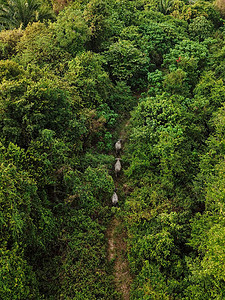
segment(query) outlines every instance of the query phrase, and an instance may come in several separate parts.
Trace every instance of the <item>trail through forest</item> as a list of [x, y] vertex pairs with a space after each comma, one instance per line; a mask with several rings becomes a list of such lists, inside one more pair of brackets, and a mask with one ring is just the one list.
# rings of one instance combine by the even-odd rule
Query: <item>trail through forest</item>
[[114, 270], [115, 284], [118, 292], [122, 295], [122, 299], [126, 300], [130, 300], [130, 287], [132, 279], [130, 275], [129, 267], [129, 263], [126, 257], [127, 250], [126, 237], [127, 239], [126, 232], [123, 222], [118, 218], [114, 217], [111, 222], [109, 226], [107, 231], [108, 241], [108, 259], [110, 262], [114, 259]]
[[[130, 288], [132, 280], [130, 273], [129, 264], [127, 257], [127, 242], [126, 244], [127, 236], [127, 232], [122, 218], [115, 215], [112, 219], [109, 225], [107, 230], [106, 235], [108, 239], [108, 261], [113, 263], [114, 268], [113, 269], [113, 273], [115, 280], [115, 285], [118, 292], [124, 300], [130, 300]], [[123, 142], [123, 147], [126, 140], [126, 129], [130, 121], [125, 120], [122, 124], [121, 129], [119, 135]], [[120, 176], [114, 179], [115, 187], [119, 188], [123, 181], [120, 174]]]

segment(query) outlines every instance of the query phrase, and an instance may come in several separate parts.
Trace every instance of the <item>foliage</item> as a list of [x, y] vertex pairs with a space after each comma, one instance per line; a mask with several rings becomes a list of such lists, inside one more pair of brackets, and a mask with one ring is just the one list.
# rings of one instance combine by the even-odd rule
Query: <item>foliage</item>
[[110, 75], [113, 81], [124, 81], [133, 88], [140, 86], [144, 86], [147, 78], [148, 66], [149, 61], [144, 52], [135, 47], [134, 43], [124, 40], [120, 40], [109, 47], [109, 49], [105, 53], [105, 55], [107, 62]]
[[159, 0], [157, 4], [157, 7], [158, 11], [159, 11], [164, 14], [166, 15], [170, 13], [173, 7], [173, 1], [169, 0]]
[[27, 26], [22, 37], [17, 45], [17, 53], [16, 60], [26, 67], [30, 66], [35, 64], [42, 68], [46, 66], [49, 69], [54, 70], [55, 73], [59, 74], [63, 73], [67, 61], [70, 57], [69, 53], [64, 51], [57, 45], [52, 33], [45, 24], [39, 22], [35, 22]]
[[161, 71], [157, 69], [153, 72], [149, 72], [148, 75], [148, 95], [151, 96], [156, 96], [157, 94], [161, 94], [162, 88], [162, 84], [164, 77], [162, 71]]
[[212, 22], [216, 28], [217, 28], [222, 25], [222, 21], [221, 19], [218, 11], [213, 3], [207, 1], [203, 1], [199, 0], [201, 1], [195, 1], [197, 2], [193, 4], [192, 8], [195, 12], [195, 17], [200, 16], [205, 16], [207, 19], [208, 20]]
[[168, 23], [153, 23], [153, 22], [148, 25], [142, 25], [141, 27], [141, 31], [143, 35], [142, 39], [138, 42], [141, 44], [141, 49], [148, 54], [150, 58], [150, 62], [156, 65], [157, 67], [162, 63], [163, 59], [163, 55], [169, 51], [169, 49], [173, 48], [174, 46], [182, 37], [177, 34], [177, 29], [176, 31], [175, 26], [171, 25]]
[[[76, 126], [76, 122], [71, 101], [65, 91], [64, 91], [51, 80], [44, 79], [36, 83], [30, 82], [24, 79], [17, 81], [3, 81], [2, 85], [1, 102], [2, 109], [1, 122], [1, 127], [5, 138], [18, 143], [18, 145], [25, 147], [29, 145], [30, 142], [40, 136], [42, 130], [46, 129], [51, 130], [56, 133], [59, 138], [62, 138], [70, 134], [70, 130], [74, 130], [74, 126]], [[76, 134], [76, 131], [74, 131], [74, 138]], [[59, 107], [61, 108], [59, 112]]]
[[12, 29], [21, 27], [25, 28], [30, 22], [38, 21], [38, 20], [42, 21], [46, 19], [53, 18], [53, 15], [50, 9], [46, 6], [45, 6], [40, 2], [36, 0], [7, 0], [7, 4], [1, 4], [0, 9], [0, 22], [4, 29]]
[[[77, 299], [83, 299], [87, 297], [93, 299], [103, 299], [106, 294], [108, 299], [115, 299], [118, 295], [111, 283], [112, 278], [106, 276], [107, 272], [105, 261], [106, 260], [105, 251], [104, 227], [100, 225], [89, 217], [87, 218], [81, 209], [80, 213], [69, 219], [69, 222], [65, 232], [62, 237], [68, 244], [64, 260], [61, 271], [62, 275], [62, 283], [61, 294], [69, 298], [74, 297]], [[71, 235], [67, 234], [69, 229], [71, 231]]]
[[[188, 60], [193, 59], [197, 64], [196, 68], [199, 70], [204, 67], [208, 54], [208, 50], [204, 44], [202, 44], [188, 40], [182, 40], [179, 44], [175, 45], [174, 49], [171, 49], [170, 53], [166, 54], [164, 60], [164, 66], [168, 66], [169, 69], [172, 70], [176, 69], [180, 62], [182, 63], [182, 58], [186, 58]], [[180, 61], [179, 59], [180, 56]]]
[[71, 7], [69, 7], [64, 10], [60, 12], [57, 18], [57, 21], [51, 24], [51, 27], [53, 31], [53, 35], [56, 40], [58, 45], [74, 56], [80, 51], [84, 50], [84, 46], [86, 42], [90, 39], [90, 35], [91, 33], [84, 19], [82, 14], [79, 10], [75, 10]]
[[[204, 74], [197, 85], [195, 72], [204, 68], [208, 50], [200, 48], [198, 44], [181, 41], [171, 51], [175, 51], [185, 44], [186, 59], [171, 57], [172, 52], [165, 55], [165, 65], [171, 71], [165, 75], [160, 70], [149, 74], [149, 80], [152, 88], [149, 92], [155, 97], [143, 98], [132, 114], [129, 147], [127, 153], [129, 157], [130, 164], [126, 172], [133, 190], [126, 202], [128, 218], [128, 227], [130, 239], [129, 260], [135, 276], [132, 291], [133, 298], [156, 297], [166, 299], [172, 297], [179, 299], [190, 299], [193, 295], [198, 298], [198, 287], [205, 296], [204, 279], [195, 270], [200, 270], [199, 264], [200, 258], [190, 249], [195, 244], [186, 242], [191, 232], [195, 233], [189, 224], [192, 211], [204, 209], [200, 202], [204, 196], [197, 198], [200, 191], [193, 187], [192, 183], [199, 170], [199, 153], [205, 150], [202, 143], [208, 136], [207, 132], [209, 124], [205, 124], [206, 116], [196, 114], [194, 107], [197, 101], [202, 101], [204, 95], [208, 95], [212, 111], [200, 110], [208, 113], [207, 120], [211, 117], [214, 111], [222, 104], [223, 84], [221, 80], [216, 80], [212, 73]], [[208, 280], [209, 284], [213, 289], [211, 296], [221, 294], [221, 290], [213, 286], [213, 281]], [[188, 99], [190, 86], [195, 98]], [[197, 57], [196, 63], [191, 57], [194, 52]], [[202, 239], [205, 239], [205, 232], [201, 231]], [[167, 93], [160, 91], [159, 87], [164, 88]], [[218, 97], [214, 97], [214, 86]], [[207, 264], [208, 256], [202, 265]], [[213, 196], [207, 203], [212, 203]], [[199, 231], [197, 231], [196, 242], [199, 235]], [[168, 224], [173, 228], [172, 232]], [[202, 163], [202, 168], [206, 165]]]
[[224, 6], [223, 1], [219, 0], [218, 0], [216, 1], [215, 2], [215, 6], [217, 11], [219, 11], [219, 13], [224, 19], [224, 14], [225, 10], [224, 12]]
[[[182, 40], [179, 44], [175, 45], [174, 49], [171, 49], [169, 53], [164, 56], [163, 66], [168, 68], [171, 73], [175, 71], [174, 76], [176, 74], [184, 78], [191, 91], [197, 82], [201, 71], [204, 67], [206, 63], [209, 53], [206, 45], [188, 40]], [[176, 70], [180, 69], [180, 71], [177, 71]], [[181, 76], [181, 72], [183, 75]], [[186, 72], [186, 74], [183, 73]]]
[[65, 77], [78, 93], [81, 97], [87, 107], [94, 107], [102, 103], [103, 103], [103, 99], [109, 98], [112, 87], [108, 74], [105, 71], [102, 66], [103, 60], [102, 56], [89, 51], [77, 55], [75, 58], [68, 63], [68, 71]]
[[183, 1], [179, 1], [179, 0], [174, 2], [174, 9], [172, 13], [170, 14], [179, 19], [189, 20], [187, 21], [189, 21], [198, 17], [202, 17], [203, 16], [208, 20], [213, 23], [213, 25], [217, 28], [221, 26], [222, 24], [222, 19], [221, 19], [218, 11], [213, 3], [209, 1], [196, 1], [193, 3], [186, 3]]
[[16, 54], [16, 48], [17, 44], [20, 40], [23, 34], [23, 32], [20, 27], [19, 29], [9, 30], [1, 31], [0, 34], [0, 59], [5, 59], [9, 58], [13, 55]]
[[194, 90], [194, 96], [193, 101], [191, 105], [193, 111], [195, 111], [196, 117], [196, 121], [200, 121], [201, 125], [204, 124], [205, 129], [202, 129], [205, 131], [205, 135], [207, 138], [211, 131], [211, 125], [209, 121], [215, 111], [223, 104], [224, 96], [224, 85], [222, 79], [216, 80], [214, 72], [210, 71], [201, 76], [199, 83], [196, 86]]
[[48, 0], [48, 3], [49, 1], [52, 5], [54, 12], [58, 14], [60, 10], [61, 11], [62, 10], [72, 2], [71, 0]]
[[[9, 163], [5, 164], [1, 161], [1, 241], [13, 242], [20, 242], [24, 241], [27, 237], [22, 235], [28, 225], [28, 221], [31, 208], [31, 198], [35, 196], [36, 192], [36, 188], [35, 183], [31, 181], [26, 173], [22, 172], [18, 172], [15, 166]], [[18, 151], [20, 149], [14, 149]]]
[[0, 256], [1, 268], [0, 272], [1, 276], [0, 282], [1, 298], [4, 299], [31, 299], [38, 298], [38, 292], [36, 288], [37, 283], [34, 273], [22, 256], [18, 252], [18, 247], [13, 248], [15, 249], [9, 250], [2, 248], [0, 250]]
[[187, 75], [185, 71], [181, 69], [177, 69], [176, 71], [171, 72], [166, 76], [165, 77], [163, 84], [164, 89], [172, 94], [176, 94], [187, 95], [189, 94], [189, 86], [187, 80]]
[[126, 112], [127, 113], [132, 109], [136, 102], [135, 103], [135, 98], [132, 92], [130, 87], [123, 81], [120, 81], [115, 84], [109, 100], [110, 106], [114, 110], [118, 112], [118, 113], [122, 112]]
[[17, 64], [16, 62], [8, 60], [4, 60], [6, 61], [0, 61], [0, 82], [2, 82], [4, 78], [5, 80], [14, 79], [18, 79], [22, 77], [23, 77], [24, 73], [25, 73], [22, 67]]
[[109, 37], [111, 29], [109, 20], [110, 12], [110, 3], [109, 1], [97, 0], [92, 0], [87, 3], [87, 4], [84, 11], [84, 18], [87, 23], [89, 28], [91, 32], [91, 37], [90, 46], [95, 50], [101, 49], [101, 46], [104, 40], [104, 42]]
[[189, 28], [190, 36], [194, 38], [198, 38], [201, 42], [202, 41], [207, 38], [211, 35], [213, 30], [213, 26], [212, 22], [207, 20], [204, 16], [199, 16], [201, 17], [197, 17], [194, 19], [192, 21], [189, 25]]
[[[1, 14], [5, 10], [4, 28], [11, 28], [0, 32], [0, 232], [1, 247], [0, 252], [0, 281], [1, 299], [119, 299], [120, 295], [115, 287], [113, 262], [108, 262], [106, 229], [114, 214], [120, 214], [126, 224], [128, 236], [126, 253], [133, 279], [130, 292], [130, 299], [223, 299], [225, 294], [224, 287], [224, 221], [225, 150], [224, 85], [225, 75], [224, 62], [225, 54], [223, 21], [211, 1], [198, 1], [190, 3], [184, 1], [126, 0], [122, 1], [82, 0], [78, 1], [48, 0], [45, 4], [31, 0], [0, 1]], [[119, 137], [123, 138], [122, 161], [123, 171], [121, 176], [114, 181], [114, 142]], [[120, 209], [111, 209], [111, 196], [116, 186], [118, 190]], [[45, 10], [46, 5], [52, 6], [57, 15], [52, 15], [51, 9]], [[18, 5], [23, 8], [19, 14]]]
[[[132, 126], [134, 128], [131, 134], [131, 139], [132, 141], [130, 151], [133, 152], [133, 160], [128, 171], [129, 177], [132, 174], [141, 174], [150, 168], [158, 177], [161, 171], [168, 179], [174, 177], [178, 180], [180, 171], [183, 175], [186, 173], [183, 168], [185, 163], [183, 150], [188, 157], [189, 150], [184, 146], [187, 145], [186, 138], [190, 138], [185, 135], [185, 122], [189, 123], [189, 116], [182, 103], [183, 98], [175, 97], [168, 99], [164, 95], [154, 98], [150, 98], [140, 103], [133, 115]], [[187, 157], [187, 164], [186, 168], [190, 168], [190, 159]], [[183, 161], [182, 166], [180, 159], [177, 157], [183, 157]], [[137, 164], [139, 159], [141, 159], [141, 165]], [[151, 166], [148, 162], [151, 161]]]

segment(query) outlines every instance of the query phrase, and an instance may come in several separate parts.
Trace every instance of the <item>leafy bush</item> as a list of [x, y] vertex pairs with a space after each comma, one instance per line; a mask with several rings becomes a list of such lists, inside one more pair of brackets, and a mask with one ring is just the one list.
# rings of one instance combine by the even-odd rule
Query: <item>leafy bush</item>
[[40, 297], [39, 293], [37, 289], [37, 282], [34, 273], [25, 260], [18, 250], [18, 247], [13, 248], [15, 249], [8, 250], [4, 248], [0, 248], [0, 261], [1, 265], [0, 276], [0, 282], [1, 298], [6, 300], [7, 299], [14, 299], [12, 300], [21, 299], [37, 299]]
[[141, 25], [140, 30], [142, 34], [142, 38], [139, 42], [141, 46], [142, 51], [148, 54], [150, 58], [150, 62], [158, 67], [160, 66], [163, 60], [163, 55], [176, 45], [183, 37], [182, 35], [178, 34], [176, 28], [172, 25], [168, 23], [161, 23], [159, 24], [153, 22], [147, 25]]
[[138, 49], [132, 42], [124, 40], [120, 40], [109, 47], [109, 49], [105, 53], [105, 57], [107, 61], [108, 68], [110, 76], [114, 82], [117, 81], [124, 81], [133, 88], [136, 88], [142, 86], [146, 83], [147, 79], [148, 65], [149, 61], [145, 53]]
[[23, 34], [23, 32], [21, 28], [18, 29], [1, 31], [0, 34], [0, 59], [7, 59], [9, 58], [16, 53], [16, 48], [17, 44], [20, 40]]
[[50, 27], [53, 31], [53, 35], [58, 45], [64, 49], [68, 52], [72, 54], [73, 58], [80, 51], [85, 50], [85, 44], [90, 38], [91, 32], [86, 23], [80, 10], [76, 10], [69, 6], [58, 15], [56, 22], [52, 23]]
[[202, 70], [205, 66], [208, 58], [209, 52], [206, 45], [188, 40], [184, 40], [179, 43], [172, 49], [171, 49], [169, 53], [164, 56], [163, 66], [168, 68], [172, 72], [178, 69], [181, 69], [186, 72], [186, 81], [192, 90], [193, 89], [198, 80], [200, 74]]
[[212, 22], [208, 21], [204, 16], [199, 16], [201, 17], [195, 17], [197, 18], [193, 19], [189, 25], [189, 30], [190, 36], [194, 38], [198, 38], [201, 42], [202, 41], [207, 38], [212, 34], [213, 30], [213, 26]]
[[187, 73], [181, 69], [176, 69], [178, 70], [169, 73], [165, 78], [163, 82], [163, 84], [164, 90], [169, 92], [172, 94], [179, 94], [184, 95], [184, 96], [189, 94], [189, 87], [187, 79]]
[[42, 130], [46, 129], [54, 131], [57, 134], [58, 138], [65, 139], [70, 136], [71, 142], [75, 142], [83, 130], [83, 125], [79, 123], [71, 99], [67, 93], [58, 85], [53, 80], [44, 78], [37, 83], [24, 79], [17, 81], [3, 81], [0, 102], [1, 100], [3, 112], [1, 118], [2, 137], [6, 138], [17, 143], [21, 146], [28, 147], [29, 143], [41, 135]]
[[110, 1], [96, 0], [90, 0], [92, 1], [88, 1], [84, 10], [84, 18], [91, 32], [90, 46], [93, 51], [94, 51], [98, 50], [102, 48], [102, 43], [106, 41], [109, 37], [112, 29], [112, 26], [115, 24], [110, 24], [110, 13], [111, 5]]
[[18, 79], [22, 77], [25, 73], [23, 69], [20, 65], [13, 61], [7, 60], [3, 61], [0, 61], [0, 83], [3, 79], [7, 80], [12, 79]]
[[79, 54], [72, 60], [68, 64], [69, 69], [65, 77], [78, 93], [83, 100], [86, 107], [95, 107], [104, 102], [102, 100], [109, 98], [112, 85], [109, 78], [107, 73], [104, 70], [102, 66], [103, 62], [103, 56], [88, 51]]
[[34, 65], [35, 64], [41, 67], [47, 66], [48, 69], [54, 69], [54, 73], [60, 73], [64, 70], [66, 62], [70, 57], [69, 53], [64, 51], [57, 45], [52, 33], [48, 27], [44, 24], [39, 22], [34, 22], [36, 23], [29, 24], [25, 30], [23, 35], [18, 44], [17, 42], [17, 53], [16, 60], [26, 67], [30, 65], [30, 64]]

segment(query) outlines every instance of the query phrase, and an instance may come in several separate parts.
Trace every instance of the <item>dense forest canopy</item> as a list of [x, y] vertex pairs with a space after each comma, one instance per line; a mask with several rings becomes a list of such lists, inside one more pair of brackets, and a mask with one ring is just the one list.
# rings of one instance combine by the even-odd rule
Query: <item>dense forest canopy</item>
[[[113, 263], [108, 263], [106, 229], [113, 215], [119, 214], [126, 226], [128, 238], [127, 255], [133, 280], [130, 292], [130, 299], [225, 299], [225, 293], [225, 120], [225, 7], [222, 1], [150, 0], [78, 0], [0, 0], [0, 267], [0, 299], [122, 299], [114, 284]], [[112, 208], [111, 197], [115, 188], [113, 166], [115, 162], [114, 145], [124, 120], [127, 120], [126, 135], [122, 156], [123, 168], [122, 183], [118, 190], [119, 208]]]

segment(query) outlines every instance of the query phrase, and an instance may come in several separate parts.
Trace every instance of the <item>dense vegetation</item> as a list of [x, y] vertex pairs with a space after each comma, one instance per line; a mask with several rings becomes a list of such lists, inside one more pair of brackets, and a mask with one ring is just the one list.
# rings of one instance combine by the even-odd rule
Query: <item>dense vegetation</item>
[[123, 161], [125, 184], [119, 188], [120, 212], [126, 223], [128, 234], [128, 257], [133, 280], [130, 299], [225, 299], [225, 160], [225, 33], [223, 17], [224, 10], [222, 2], [169, 0], [108, 0], [74, 1], [0, 0], [0, 208], [0, 299], [121, 299], [113, 284], [112, 265], [107, 262], [107, 246], [105, 231], [115, 210], [111, 210], [111, 198], [114, 188], [112, 167], [114, 163], [113, 145], [118, 135], [119, 125], [124, 118], [130, 117], [127, 142], [123, 154]]

